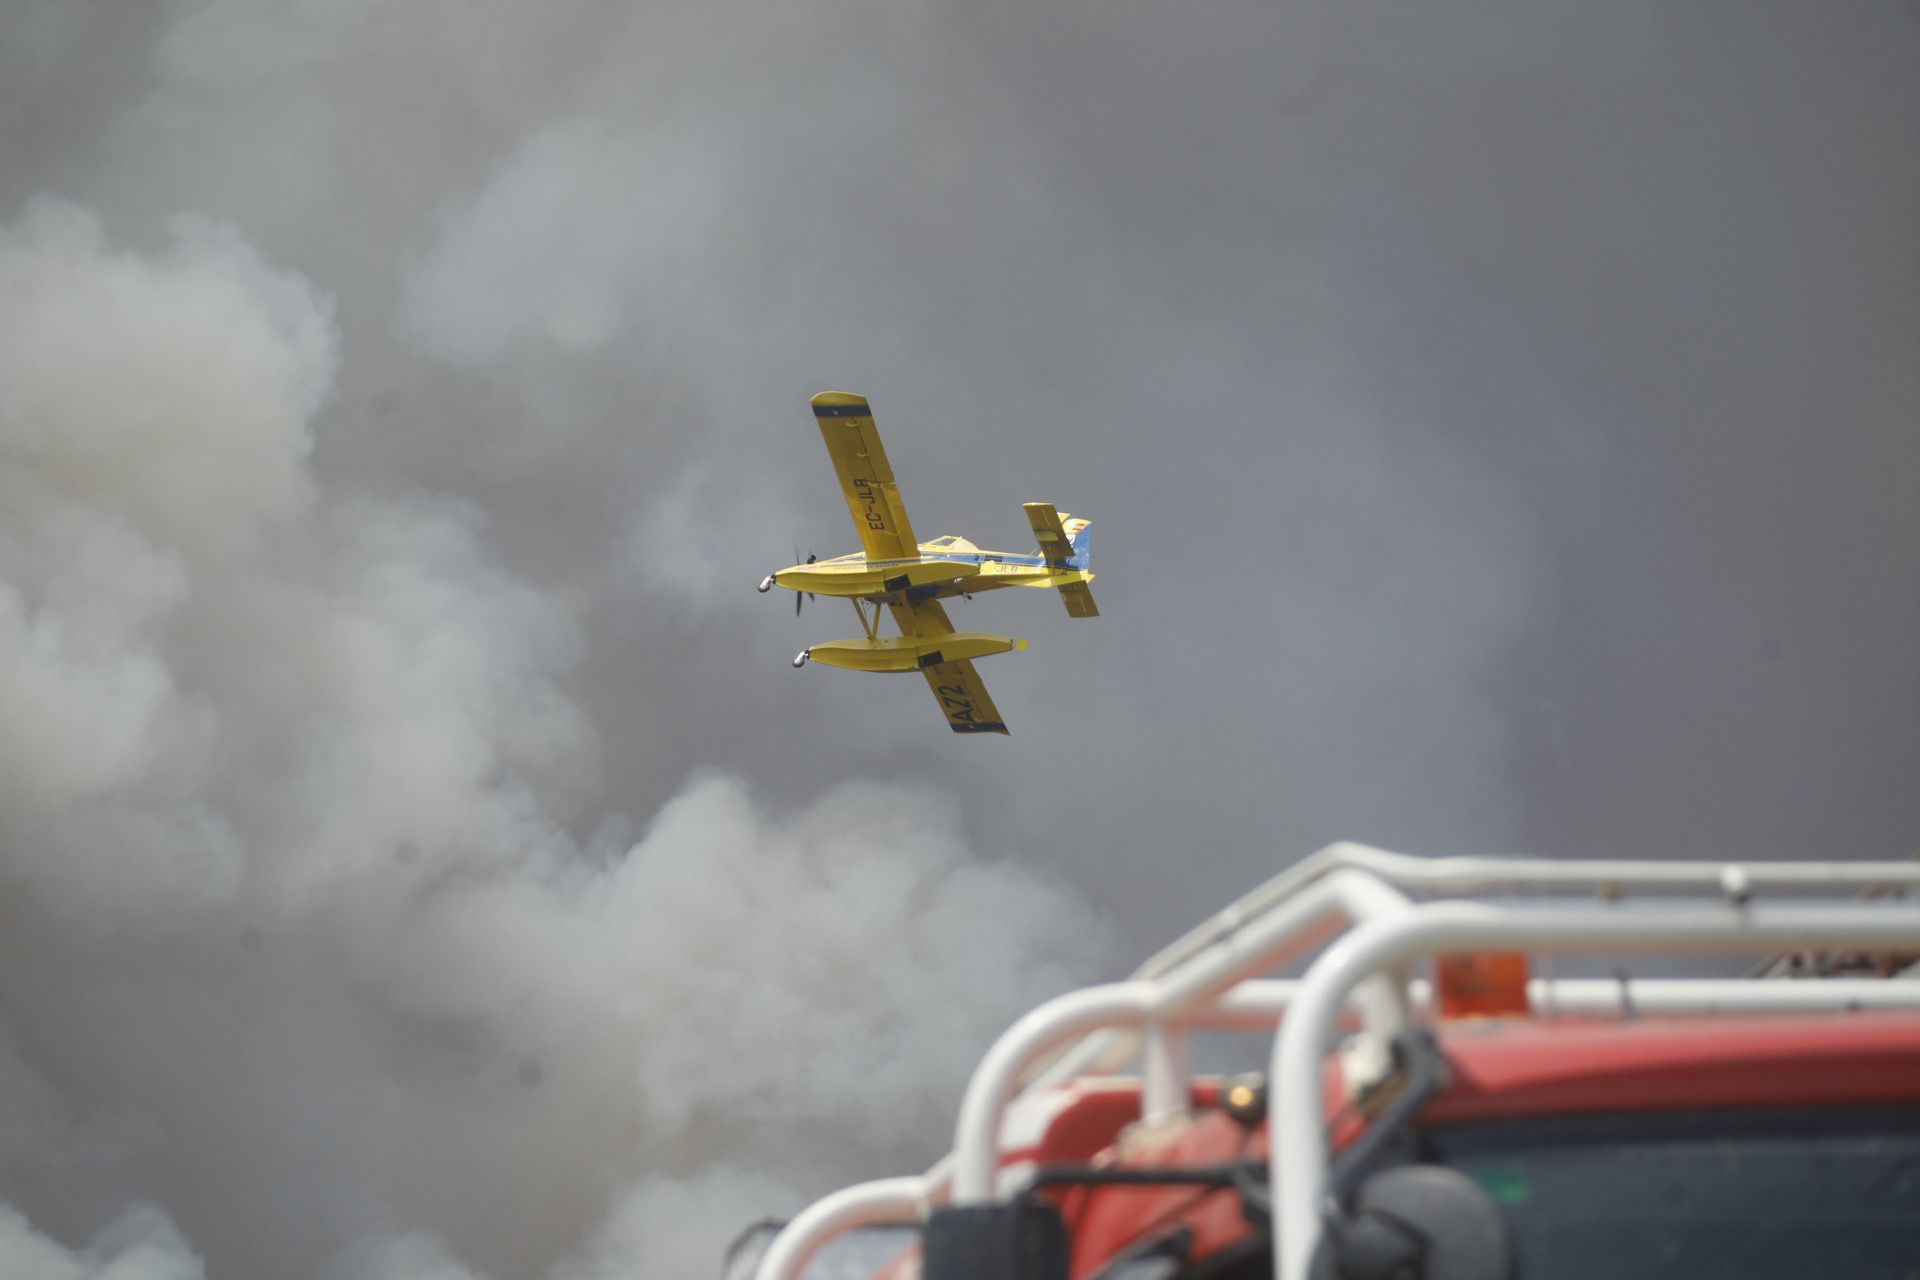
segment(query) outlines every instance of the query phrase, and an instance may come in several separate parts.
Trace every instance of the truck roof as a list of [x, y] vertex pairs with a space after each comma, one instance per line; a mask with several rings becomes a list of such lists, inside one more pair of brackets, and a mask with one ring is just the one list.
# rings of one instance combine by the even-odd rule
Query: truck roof
[[1742, 1107], [1920, 1102], [1920, 1011], [1871, 1011], [1740, 1018], [1647, 1018], [1628, 1021], [1502, 1020], [1481, 1025], [1454, 1024], [1441, 1039], [1452, 1074], [1448, 1085], [1419, 1113], [1422, 1122], [1443, 1123], [1499, 1116], [1602, 1111], [1641, 1111], [1701, 1106]]

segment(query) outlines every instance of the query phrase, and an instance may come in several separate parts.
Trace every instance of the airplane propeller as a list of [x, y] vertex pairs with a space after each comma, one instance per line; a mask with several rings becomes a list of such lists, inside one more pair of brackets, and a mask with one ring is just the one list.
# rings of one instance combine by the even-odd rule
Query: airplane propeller
[[[769, 591], [776, 583], [776, 575], [770, 574], [761, 580], [757, 587], [758, 591], [763, 594]], [[802, 594], [796, 591], [795, 604], [796, 618], [800, 613], [802, 598]], [[811, 552], [804, 563], [811, 564], [816, 562], [817, 556]], [[811, 600], [818, 598], [811, 592], [805, 594], [805, 599]], [[795, 559], [798, 559], [796, 546], [794, 553]]]
[[[802, 601], [802, 594], [796, 591], [795, 600], [795, 610], [796, 618], [800, 616]], [[811, 564], [816, 562], [817, 556], [811, 552], [804, 563]], [[815, 598], [813, 593], [806, 593], [805, 598], [810, 600]], [[794, 552], [797, 559], [797, 546]]]

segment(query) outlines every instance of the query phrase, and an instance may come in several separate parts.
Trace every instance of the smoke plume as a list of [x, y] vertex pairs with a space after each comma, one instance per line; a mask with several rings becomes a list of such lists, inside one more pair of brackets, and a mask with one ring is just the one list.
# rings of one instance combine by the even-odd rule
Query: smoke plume
[[[1068, 893], [1015, 866], [984, 864], [967, 848], [952, 797], [898, 783], [848, 783], [799, 810], [765, 813], [735, 778], [696, 778], [633, 839], [576, 840], [556, 810], [595, 768], [592, 730], [562, 688], [582, 642], [566, 604], [490, 563], [472, 507], [424, 495], [398, 502], [320, 485], [309, 466], [313, 419], [331, 389], [337, 356], [330, 305], [298, 276], [270, 268], [230, 230], [187, 222], [152, 256], [117, 248], [90, 214], [41, 202], [0, 237], [0, 443], [6, 519], [0, 530], [0, 705], [5, 707], [4, 877], [6, 1186], [42, 1230], [88, 1233], [120, 1201], [157, 1193], [224, 1273], [396, 1277], [538, 1272], [608, 1214], [600, 1239], [554, 1275], [681, 1274], [716, 1260], [728, 1229], [873, 1162], [930, 1159], [922, 1117], [951, 1101], [963, 1064], [934, 1046], [981, 1044], [1008, 1016], [1084, 971], [1098, 928]], [[161, 1209], [137, 1207], [71, 1255], [11, 1212], [6, 1239], [33, 1276], [200, 1277], [200, 1264]], [[875, 1134], [839, 1158], [821, 1155], [847, 1130]]]
[[[848, 1179], [914, 1170], [941, 1151], [972, 1058], [1027, 1003], [1139, 958], [1227, 898], [1335, 837], [1429, 850], [1742, 857], [1905, 852], [1920, 824], [1920, 595], [1909, 562], [1920, 537], [1920, 34], [1911, 5], [1459, 3], [608, 0], [166, 0], [120, 6], [0, 0], [0, 1274], [97, 1280], [659, 1280], [710, 1273], [734, 1228]], [[953, 741], [919, 683], [786, 666], [802, 644], [853, 633], [851, 610], [754, 594], [769, 569], [855, 546], [805, 399], [828, 387], [870, 395], [917, 531], [1025, 550], [1024, 500], [1094, 517], [1099, 620], [1070, 620], [1049, 593], [1002, 592], [954, 605], [956, 624], [1034, 641], [983, 668], [1012, 738]]]

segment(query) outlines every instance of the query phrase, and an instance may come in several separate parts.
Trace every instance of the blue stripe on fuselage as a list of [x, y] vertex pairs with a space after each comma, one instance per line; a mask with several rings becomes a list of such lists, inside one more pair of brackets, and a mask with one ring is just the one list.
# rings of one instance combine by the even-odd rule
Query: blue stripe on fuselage
[[[931, 561], [965, 564], [1001, 563], [1024, 568], [1049, 568], [1044, 557], [990, 552], [933, 554], [912, 558], [873, 560], [866, 562], [869, 568], [882, 569]], [[859, 597], [881, 603], [898, 593], [907, 604], [947, 596], [971, 594], [973, 590], [984, 590], [996, 584], [990, 579], [983, 579], [978, 587], [970, 588], [965, 581], [946, 580], [909, 587], [903, 592], [885, 590]], [[1086, 557], [1082, 555], [1067, 561], [1068, 568], [1085, 569]]]
[[1045, 567], [1047, 563], [1042, 556], [994, 552], [964, 553], [940, 552], [909, 558], [870, 560], [865, 562], [869, 567], [878, 568], [927, 562], [969, 563], [974, 564], [1001, 563], [1026, 567]]

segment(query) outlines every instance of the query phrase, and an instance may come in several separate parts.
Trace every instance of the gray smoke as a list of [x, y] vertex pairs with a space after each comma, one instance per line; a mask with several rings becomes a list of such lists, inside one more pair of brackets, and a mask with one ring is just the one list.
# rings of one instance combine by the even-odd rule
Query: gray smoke
[[[183, 0], [120, 7], [0, 0], [0, 1206], [0, 1273], [66, 1279], [494, 1280], [706, 1275], [735, 1227], [848, 1179], [916, 1168], [940, 1150], [972, 1057], [1026, 1003], [1136, 959], [1247, 885], [1336, 836], [1412, 848], [1750, 856], [1903, 852], [1919, 824], [1920, 470], [1920, 30], [1909, 5], [1200, 4], [446, 2]], [[762, 573], [853, 540], [804, 401], [829, 386], [870, 394], [918, 531], [1024, 548], [1026, 499], [1093, 516], [1101, 619], [1073, 622], [1041, 592], [956, 605], [959, 624], [1035, 640], [982, 670], [1015, 733], [1007, 742], [951, 741], [920, 684], [785, 667], [806, 641], [851, 633], [849, 611], [753, 594]]]

